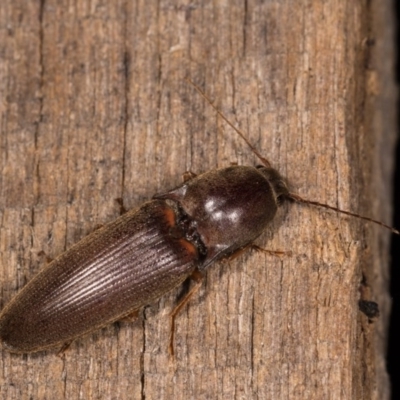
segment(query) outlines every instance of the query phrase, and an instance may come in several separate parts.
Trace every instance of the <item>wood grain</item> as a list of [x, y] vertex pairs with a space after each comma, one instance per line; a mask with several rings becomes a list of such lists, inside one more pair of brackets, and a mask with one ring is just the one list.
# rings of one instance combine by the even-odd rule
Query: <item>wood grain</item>
[[[389, 222], [394, 128], [393, 41], [391, 1], [234, 1], [230, 2], [126, 1], [41, 1], [3, 0], [0, 5], [0, 308], [46, 263], [40, 251], [53, 258], [101, 224], [111, 221], [120, 213], [115, 198], [123, 197], [126, 207], [136, 207], [156, 193], [178, 185], [185, 170], [199, 173], [234, 162], [253, 166], [258, 160], [183, 78], [190, 77], [209, 94], [226, 116], [247, 132], [251, 141], [289, 181], [293, 192]], [[260, 253], [247, 253], [234, 261], [210, 267], [203, 288], [177, 319], [175, 359], [168, 357], [169, 315], [183, 289], [179, 288], [145, 309], [138, 322], [114, 324], [73, 344], [63, 360], [50, 351], [25, 356], [2, 353], [0, 360], [0, 396], [4, 399], [389, 399], [389, 388], [384, 361], [389, 307], [387, 262], [390, 234], [382, 229], [326, 211], [293, 204], [283, 206], [276, 220], [257, 243], [267, 249], [292, 251], [292, 255], [279, 259]], [[361, 282], [364, 294], [380, 304], [381, 317], [372, 324], [358, 309]]]

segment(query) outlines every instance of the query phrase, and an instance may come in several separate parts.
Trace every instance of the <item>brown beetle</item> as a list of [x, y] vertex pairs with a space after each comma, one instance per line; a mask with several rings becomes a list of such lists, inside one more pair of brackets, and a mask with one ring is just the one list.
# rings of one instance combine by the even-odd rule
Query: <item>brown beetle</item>
[[[72, 247], [39, 272], [3, 310], [0, 315], [0, 339], [4, 348], [13, 352], [32, 352], [67, 343], [83, 335], [129, 315], [157, 299], [191, 277], [199, 283], [202, 273], [211, 263], [242, 250], [252, 244], [274, 217], [279, 206], [285, 199], [320, 206], [377, 223], [399, 234], [399, 232], [380, 222], [316, 202], [306, 200], [290, 192], [281, 176], [251, 145], [243, 134], [233, 126], [211, 102], [206, 98], [227, 123], [244, 139], [264, 165], [259, 167], [235, 166], [211, 171], [191, 178], [175, 189], [156, 196], [136, 210], [130, 211], [111, 223], [97, 230]], [[176, 314], [199, 286], [198, 283], [174, 310], [172, 317], [172, 325]]]

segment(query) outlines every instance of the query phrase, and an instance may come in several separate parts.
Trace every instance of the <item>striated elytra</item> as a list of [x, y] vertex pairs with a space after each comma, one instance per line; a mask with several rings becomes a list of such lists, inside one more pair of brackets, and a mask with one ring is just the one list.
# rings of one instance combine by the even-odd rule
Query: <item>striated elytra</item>
[[97, 230], [76, 244], [40, 271], [0, 313], [0, 340], [3, 347], [12, 352], [33, 352], [68, 343], [79, 337], [120, 319], [154, 301], [180, 284], [194, 273], [201, 272], [214, 261], [233, 254], [253, 242], [262, 232], [275, 215], [279, 204], [290, 195], [284, 182], [277, 171], [267, 166], [254, 167], [233, 166], [211, 171], [190, 179], [175, 189], [157, 196], [137, 209], [126, 213], [113, 222]]

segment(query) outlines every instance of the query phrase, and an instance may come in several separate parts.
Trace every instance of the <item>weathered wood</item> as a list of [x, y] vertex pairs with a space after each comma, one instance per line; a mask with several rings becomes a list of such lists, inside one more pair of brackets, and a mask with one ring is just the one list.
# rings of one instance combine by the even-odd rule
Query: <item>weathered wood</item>
[[[258, 161], [183, 78], [189, 77], [202, 86], [230, 120], [234, 120], [289, 181], [293, 190], [304, 196], [388, 221], [390, 214], [389, 203], [394, 117], [390, 1], [329, 1], [181, 2], [174, 1], [88, 2], [2, 0], [0, 6], [0, 281], [2, 308], [45, 262], [39, 251], [55, 257], [98, 225], [114, 219], [119, 211], [115, 198], [124, 197], [125, 205], [133, 208], [156, 193], [176, 186], [187, 169], [198, 173], [234, 162], [253, 165]], [[1, 397], [5, 399], [145, 399], [387, 399], [389, 390], [383, 361], [389, 305], [387, 290], [388, 231], [329, 212], [293, 204], [283, 206], [274, 224], [257, 243], [269, 249], [291, 250], [294, 254], [281, 259], [250, 252], [229, 263], [220, 263], [209, 269], [204, 287], [177, 319], [174, 361], [168, 356], [169, 314], [181, 292], [180, 288], [146, 309], [138, 322], [117, 324], [73, 343], [63, 360], [53, 351], [25, 356], [1, 353]], [[372, 324], [357, 310], [362, 279], [368, 286], [364, 291], [381, 306], [381, 318]]]

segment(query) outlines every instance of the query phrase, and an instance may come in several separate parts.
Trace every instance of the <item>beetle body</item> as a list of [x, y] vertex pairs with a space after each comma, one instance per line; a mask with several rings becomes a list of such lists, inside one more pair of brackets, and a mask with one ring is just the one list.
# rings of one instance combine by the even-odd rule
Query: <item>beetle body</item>
[[278, 206], [288, 193], [286, 186], [277, 172], [273, 168], [233, 166], [202, 174], [184, 183], [172, 191], [159, 195], [136, 210], [130, 211], [111, 223], [97, 230], [79, 242], [53, 261], [39, 272], [4, 309], [0, 315], [0, 339], [4, 348], [14, 352], [32, 352], [67, 343], [81, 336], [122, 318], [154, 301], [180, 284], [196, 270], [201, 271], [213, 262], [246, 246], [259, 236], [275, 215]]

